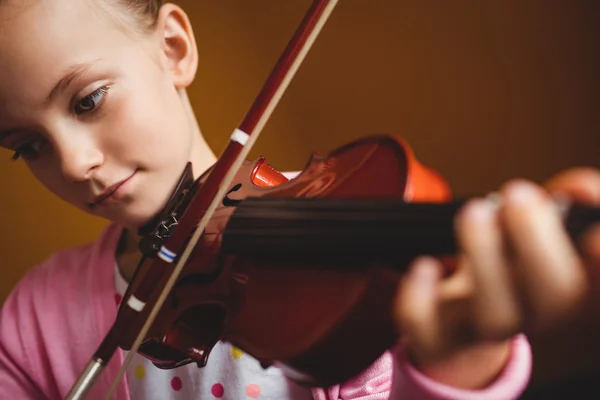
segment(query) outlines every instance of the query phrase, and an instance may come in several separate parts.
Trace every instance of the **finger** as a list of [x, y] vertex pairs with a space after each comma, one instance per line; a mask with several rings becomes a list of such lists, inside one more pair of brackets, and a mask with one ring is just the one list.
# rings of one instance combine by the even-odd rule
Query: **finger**
[[597, 305], [600, 305], [600, 299], [598, 296], [598, 290], [594, 288], [600, 287], [600, 224], [597, 224], [590, 229], [581, 236], [581, 248], [583, 256], [583, 260], [585, 261], [587, 267], [586, 271], [588, 276], [588, 280], [590, 288], [590, 301]]
[[430, 257], [420, 257], [414, 261], [409, 271], [402, 279], [396, 297], [396, 318], [402, 328], [402, 334], [407, 344], [419, 359], [429, 358], [440, 346], [438, 319], [437, 287], [442, 275], [442, 264], [437, 260]]
[[495, 205], [491, 200], [477, 199], [468, 203], [457, 217], [456, 225], [457, 237], [469, 272], [471, 276], [474, 291], [471, 301], [473, 320], [477, 333], [487, 339], [506, 339], [519, 331], [521, 317], [518, 300], [514, 286], [508, 259], [505, 253], [505, 247]]
[[547, 190], [553, 193], [562, 194], [579, 201], [590, 204], [600, 204], [600, 170], [589, 168], [573, 168], [560, 173], [546, 182], [545, 186]]
[[515, 271], [519, 276], [535, 322], [541, 328], [559, 318], [563, 318], [578, 307], [586, 290], [586, 280], [585, 271], [576, 251], [564, 230], [560, 216], [554, 205], [541, 189], [526, 181], [512, 181], [502, 190], [504, 199], [502, 211], [507, 232], [518, 264]]
[[600, 224], [596, 224], [587, 232], [583, 236], [582, 243], [583, 241], [583, 249], [585, 253], [590, 259], [593, 262], [600, 267]]

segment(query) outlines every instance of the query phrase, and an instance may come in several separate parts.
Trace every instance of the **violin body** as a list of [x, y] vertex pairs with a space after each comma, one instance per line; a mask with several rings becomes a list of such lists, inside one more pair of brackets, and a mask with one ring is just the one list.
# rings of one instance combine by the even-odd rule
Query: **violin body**
[[[315, 154], [296, 178], [289, 180], [265, 163], [264, 157], [252, 162], [246, 161], [236, 176], [230, 192], [216, 211], [159, 313], [139, 351], [161, 368], [173, 368], [192, 362], [204, 367], [214, 344], [220, 340], [229, 342], [260, 361], [265, 367], [274, 363], [295, 381], [312, 386], [327, 386], [342, 382], [361, 372], [395, 344], [398, 336], [392, 314], [393, 301], [403, 268], [392, 269], [366, 262], [340, 261], [337, 268], [329, 268], [330, 260], [311, 259], [310, 264], [289, 254], [284, 257], [245, 257], [221, 251], [222, 238], [236, 205], [248, 197], [293, 198], [370, 198], [409, 202], [415, 201], [444, 202], [450, 199], [449, 187], [439, 175], [419, 163], [406, 143], [396, 136], [376, 135], [353, 141], [324, 156]], [[128, 350], [139, 328], [135, 326], [146, 318], [145, 313], [135, 313], [122, 305], [117, 320], [129, 325], [131, 334], [121, 336], [119, 346]], [[134, 278], [125, 297], [135, 292], [138, 281]], [[147, 274], [149, 266], [143, 262], [138, 269], [140, 274]], [[354, 265], [350, 268], [343, 268], [345, 262]], [[201, 178], [194, 184], [201, 185]]]

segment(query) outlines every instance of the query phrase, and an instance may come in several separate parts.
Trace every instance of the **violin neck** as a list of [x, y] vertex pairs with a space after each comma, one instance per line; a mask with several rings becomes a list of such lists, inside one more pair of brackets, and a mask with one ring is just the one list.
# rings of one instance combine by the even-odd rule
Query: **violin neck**
[[[222, 251], [226, 254], [264, 259], [291, 261], [304, 265], [328, 265], [332, 267], [364, 267], [365, 263], [393, 265], [404, 269], [412, 259], [420, 255], [444, 256], [456, 254], [457, 246], [454, 231], [454, 220], [458, 210], [465, 204], [464, 200], [441, 203], [409, 203], [397, 200], [332, 198], [292, 198], [260, 197], [246, 199], [238, 204], [223, 234]], [[600, 209], [574, 205], [565, 213], [565, 225], [569, 234], [576, 244], [579, 235], [592, 223], [600, 221]]]

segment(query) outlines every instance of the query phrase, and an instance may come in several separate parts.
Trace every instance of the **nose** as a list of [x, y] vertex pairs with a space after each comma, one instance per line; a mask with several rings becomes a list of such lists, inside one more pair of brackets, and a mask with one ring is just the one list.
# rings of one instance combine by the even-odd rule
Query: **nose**
[[81, 182], [90, 179], [93, 171], [103, 164], [104, 157], [102, 152], [94, 139], [93, 135], [79, 132], [75, 134], [64, 135], [60, 143], [56, 144], [61, 170], [65, 180], [72, 182]]

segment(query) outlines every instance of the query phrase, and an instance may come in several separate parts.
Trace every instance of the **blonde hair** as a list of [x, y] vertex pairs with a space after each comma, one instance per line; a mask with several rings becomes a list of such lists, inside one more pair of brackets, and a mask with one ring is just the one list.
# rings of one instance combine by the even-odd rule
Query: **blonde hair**
[[[156, 27], [160, 10], [166, 0], [92, 0], [92, 3], [108, 17], [121, 23], [121, 25], [132, 30], [142, 31], [146, 32], [151, 31]], [[0, 0], [0, 6], [5, 6], [7, 5], [15, 7], [19, 6], [21, 0], [17, 0], [13, 2], [9, 2], [6, 0]], [[1, 22], [5, 22], [10, 18], [5, 17]]]
[[156, 25], [160, 8], [164, 5], [164, 0], [116, 0], [116, 5], [120, 8], [125, 10], [137, 19], [141, 23], [141, 27], [145, 29], [153, 29]]

